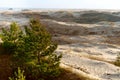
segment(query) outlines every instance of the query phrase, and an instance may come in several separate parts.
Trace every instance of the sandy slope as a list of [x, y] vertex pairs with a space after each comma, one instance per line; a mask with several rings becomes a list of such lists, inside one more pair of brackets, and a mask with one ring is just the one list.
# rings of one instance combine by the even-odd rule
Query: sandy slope
[[[58, 49], [57, 48], [57, 53], [62, 53], [63, 55], [62, 61], [61, 62], [65, 64], [73, 67], [74, 68], [81, 70], [86, 73], [91, 75], [99, 77], [104, 79], [111, 80], [109, 79], [115, 80], [119, 80], [120, 76], [120, 68], [115, 66], [114, 65], [107, 62], [105, 61], [109, 60], [113, 59], [115, 57], [113, 56], [112, 58], [112, 55], [114, 55], [114, 53], [112, 54], [107, 53], [103, 53], [101, 50], [101, 52], [97, 50], [96, 49], [89, 46], [91, 48], [89, 49], [80, 48], [84, 46], [82, 45], [76, 44], [72, 44], [75, 46], [67, 45], [60, 45]], [[95, 54], [94, 58], [91, 58], [93, 54], [94, 56]], [[109, 55], [110, 57], [107, 56]], [[103, 59], [105, 60], [104, 62]], [[99, 46], [98, 44], [97, 46]], [[118, 51], [120, 51], [119, 49]], [[100, 57], [99, 55], [100, 53]]]
[[111, 64], [104, 62], [95, 60], [87, 59], [89, 58], [80, 57], [75, 55], [71, 55], [63, 54], [64, 55], [62, 60], [62, 64], [63, 63], [67, 65], [72, 66], [72, 67], [82, 71], [87, 74], [97, 77], [102, 78], [104, 80], [111, 80], [109, 79], [115, 80], [119, 80], [120, 76], [120, 68], [117, 67]]
[[[113, 24], [115, 25], [114, 26], [107, 22], [108, 23], [96, 24], [79, 24], [62, 22], [51, 20], [42, 20], [46, 22], [47, 22], [48, 30], [50, 30], [54, 34], [54, 39], [60, 43], [60, 44], [56, 52], [57, 54], [62, 53], [63, 55], [61, 62], [66, 65], [76, 69], [82, 71], [87, 74], [92, 76], [100, 78], [100, 80], [119, 80], [120, 78], [120, 68], [114, 65], [113, 63], [116, 59], [117, 56], [120, 51], [120, 47], [119, 44], [114, 43], [117, 42], [112, 40], [107, 36], [112, 36], [114, 40], [115, 38], [119, 39], [116, 41], [120, 41], [119, 33], [120, 29], [118, 25], [120, 24], [118, 22]], [[118, 34], [114, 33], [114, 31], [117, 32], [118, 30]], [[107, 41], [111, 42], [109, 43], [105, 42]], [[104, 31], [104, 33], [101, 32]], [[110, 27], [111, 25], [111, 29]], [[75, 27], [77, 28], [74, 28]]]

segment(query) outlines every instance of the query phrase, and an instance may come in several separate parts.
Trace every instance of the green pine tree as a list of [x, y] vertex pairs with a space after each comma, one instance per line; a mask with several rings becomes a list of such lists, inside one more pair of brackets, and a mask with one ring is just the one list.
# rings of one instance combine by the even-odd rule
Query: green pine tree
[[17, 23], [13, 22], [10, 26], [10, 29], [6, 30], [5, 28], [2, 28], [2, 34], [1, 35], [3, 43], [2, 44], [3, 48], [5, 48], [5, 51], [8, 53], [14, 53], [16, 48], [16, 45], [19, 40], [22, 36], [23, 32], [22, 34], [22, 31]]
[[8, 53], [12, 53], [13, 57], [12, 62], [13, 60], [12, 67], [15, 68], [19, 67], [19, 66], [25, 70], [26, 74], [31, 74], [31, 75], [36, 77], [36, 80], [37, 80], [40, 74], [40, 78], [43, 77], [52, 76], [50, 77], [58, 76], [60, 73], [60, 68], [59, 66], [61, 57], [62, 57], [61, 55], [57, 55], [53, 52], [56, 50], [57, 46], [57, 44], [52, 41], [52, 38], [48, 31], [45, 28], [40, 22], [39, 20], [32, 19], [27, 27], [26, 25], [24, 33], [20, 28], [15, 22], [11, 24], [11, 25], [9, 30], [3, 29], [2, 32], [3, 32], [2, 35], [1, 33], [3, 42], [2, 44], [5, 49]]
[[29, 44], [29, 48], [26, 49], [29, 49], [30, 52], [35, 55], [37, 60], [36, 65], [36, 67], [38, 67], [39, 72], [46, 75], [50, 75], [54, 76], [59, 74], [60, 73], [59, 69], [59, 65], [61, 56], [62, 55], [58, 56], [55, 54], [54, 53], [55, 49], [56, 51], [57, 45], [57, 43], [56, 45], [53, 41], [52, 43], [52, 38], [50, 34], [49, 34], [45, 28], [40, 22], [39, 20], [34, 20], [34, 19], [30, 21], [30, 25], [26, 27], [25, 26], [26, 37], [25, 42], [28, 46]]

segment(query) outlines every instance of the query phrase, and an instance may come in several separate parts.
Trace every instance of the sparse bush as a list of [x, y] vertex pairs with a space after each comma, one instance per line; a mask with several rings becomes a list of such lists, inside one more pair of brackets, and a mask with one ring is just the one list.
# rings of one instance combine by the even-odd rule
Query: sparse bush
[[117, 56], [115, 63], [115, 65], [120, 66], [120, 52]]
[[28, 78], [34, 77], [34, 80], [38, 80], [38, 78], [44, 78], [42, 79], [49, 77], [55, 77], [59, 75], [60, 73], [60, 69], [59, 67], [61, 55], [57, 56], [54, 52], [56, 50], [57, 46], [57, 44], [53, 42], [52, 43], [52, 38], [51, 36], [40, 22], [39, 20], [32, 19], [29, 24], [28, 26], [25, 26], [25, 30], [23, 34], [23, 32], [20, 28], [16, 23], [12, 23], [9, 30], [4, 29], [2, 30], [3, 32], [2, 34], [3, 46], [7, 52], [12, 54], [13, 56], [12, 62], [13, 60], [12, 68], [15, 69], [20, 66], [21, 68], [25, 70], [26, 78], [30, 79]]
[[9, 80], [26, 80], [24, 74], [24, 70], [21, 70], [19, 66], [17, 72], [14, 73], [14, 77], [9, 77]]

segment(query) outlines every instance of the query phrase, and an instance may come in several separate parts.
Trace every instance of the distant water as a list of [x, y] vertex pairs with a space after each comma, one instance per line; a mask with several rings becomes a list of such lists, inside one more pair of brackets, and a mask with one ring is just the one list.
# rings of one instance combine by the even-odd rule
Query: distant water
[[52, 8], [54, 9], [50, 8], [0, 8], [0, 11], [9, 11], [7, 10], [14, 11], [21, 11], [34, 10], [64, 10], [62, 9], [56, 9]]
[[16, 11], [29, 10], [43, 10], [45, 9], [35, 8], [0, 8], [0, 11], [6, 11], [10, 10], [12, 11]]
[[23, 8], [0, 8], [0, 11], [7, 11], [8, 10], [19, 11], [23, 10]]
[[49, 11], [48, 10], [52, 11], [50, 10], [55, 11], [63, 10], [63, 11], [65, 10], [70, 11], [68, 10], [73, 11], [87, 11], [92, 10], [99, 11], [103, 11], [107, 12], [105, 11], [110, 12], [120, 12], [120, 10], [116, 9], [70, 9], [56, 8], [1, 8], [0, 6], [0, 11], [23, 11], [36, 10], [40, 10], [47, 11], [45, 10]]

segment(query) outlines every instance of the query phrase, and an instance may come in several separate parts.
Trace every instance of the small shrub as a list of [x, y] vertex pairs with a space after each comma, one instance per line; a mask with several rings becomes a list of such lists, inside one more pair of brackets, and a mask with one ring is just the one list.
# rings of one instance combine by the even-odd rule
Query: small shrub
[[120, 66], [120, 52], [117, 56], [115, 63], [115, 65]]
[[[33, 19], [31, 19], [29, 25], [25, 26], [25, 30], [23, 34], [23, 32], [20, 28], [16, 23], [12, 23], [9, 30], [7, 30], [3, 28], [2, 32], [2, 41], [3, 41], [2, 45], [9, 54], [12, 54], [12, 65], [11, 65], [13, 69], [17, 69], [15, 68], [20, 67], [25, 70], [26, 78], [26, 79], [30, 80], [31, 77], [34, 77], [34, 80], [38, 80], [40, 78], [45, 79], [43, 78], [51, 77], [55, 77], [59, 75], [60, 73], [60, 68], [59, 66], [61, 57], [62, 57], [61, 55], [57, 55], [53, 52], [56, 50], [57, 46], [57, 44], [56, 43], [52, 41], [52, 38], [48, 31], [45, 28], [40, 22], [39, 20]], [[29, 77], [30, 75], [30, 79]]]
[[17, 72], [14, 73], [14, 77], [10, 78], [12, 77], [9, 77], [9, 80], [26, 80], [24, 74], [24, 70], [21, 70], [19, 66]]

